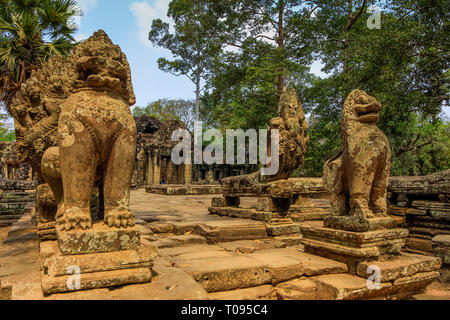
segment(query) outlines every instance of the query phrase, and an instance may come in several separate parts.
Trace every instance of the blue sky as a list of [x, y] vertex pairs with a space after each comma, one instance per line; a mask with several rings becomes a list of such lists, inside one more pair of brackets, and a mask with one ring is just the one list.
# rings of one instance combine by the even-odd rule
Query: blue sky
[[[167, 11], [170, 0], [83, 0], [77, 0], [84, 13], [79, 22], [81, 28], [76, 34], [77, 40], [86, 39], [99, 29], [103, 29], [110, 37], [114, 43], [119, 45], [128, 58], [132, 71], [133, 84], [137, 99], [136, 106], [145, 106], [152, 101], [165, 98], [174, 99], [180, 98], [191, 99], [195, 97], [195, 85], [186, 78], [173, 76], [158, 69], [157, 62], [158, 57], [171, 57], [170, 52], [162, 48], [154, 47], [148, 39], [148, 35], [153, 19], [160, 18], [167, 21]], [[313, 69], [320, 75], [320, 64], [314, 64]]]
[[[132, 70], [132, 75], [135, 93], [137, 98], [136, 106], [145, 106], [150, 102], [164, 98], [175, 99], [179, 98], [190, 99], [195, 98], [193, 82], [184, 77], [178, 77], [165, 73], [158, 69], [157, 62], [159, 57], [171, 57], [170, 52], [162, 48], [154, 47], [148, 39], [148, 35], [153, 19], [160, 18], [168, 22], [167, 13], [168, 6], [171, 0], [78, 0], [78, 3], [84, 14], [78, 22], [80, 27], [76, 35], [77, 40], [82, 40], [87, 38], [99, 29], [105, 30], [114, 43], [118, 44], [127, 56]], [[316, 62], [311, 65], [312, 72], [323, 77], [327, 76], [321, 70], [321, 64]], [[450, 111], [448, 107], [444, 112], [448, 119], [450, 116]]]
[[193, 85], [188, 79], [171, 75], [158, 70], [157, 59], [163, 56], [170, 57], [169, 52], [161, 48], [153, 47], [147, 39], [152, 20], [156, 18], [165, 18], [170, 0], [133, 1], [129, 0], [77, 0], [84, 13], [80, 20], [80, 28], [76, 35], [77, 40], [86, 39], [99, 29], [103, 29], [110, 37], [114, 43], [119, 45], [128, 58], [132, 72], [133, 83], [137, 101], [136, 106], [145, 106], [152, 101], [163, 98], [194, 98]]
[[[171, 58], [170, 51], [161, 48], [153, 47], [147, 36], [150, 30], [152, 21], [157, 18], [170, 22], [166, 16], [168, 7], [171, 0], [78, 0], [78, 4], [85, 14], [77, 21], [79, 29], [75, 35], [76, 39], [80, 41], [86, 39], [96, 31], [102, 29], [108, 34], [114, 43], [119, 45], [128, 58], [132, 71], [134, 89], [137, 99], [136, 106], [145, 106], [150, 102], [163, 98], [176, 99], [180, 98], [187, 99], [195, 98], [193, 82], [184, 77], [178, 77], [165, 73], [158, 69], [157, 63], [158, 57], [166, 57]], [[317, 75], [324, 77], [326, 76], [321, 70], [321, 63], [312, 63], [312, 71]], [[447, 117], [450, 117], [450, 110], [446, 110]], [[12, 126], [12, 120], [8, 125]]]

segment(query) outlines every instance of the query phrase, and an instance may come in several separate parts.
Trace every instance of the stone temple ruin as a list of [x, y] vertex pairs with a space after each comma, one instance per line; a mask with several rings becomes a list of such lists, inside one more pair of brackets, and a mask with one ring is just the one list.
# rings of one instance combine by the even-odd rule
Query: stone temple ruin
[[171, 136], [173, 131], [179, 129], [188, 129], [183, 122], [175, 120], [170, 120], [163, 122], [153, 117], [143, 116], [134, 119], [137, 125], [138, 138], [137, 143], [138, 147], [135, 171], [133, 175], [133, 186], [140, 186], [168, 184], [178, 185], [189, 184], [192, 182], [192, 165], [175, 165], [171, 160], [171, 152], [178, 142], [171, 142]]
[[176, 165], [172, 162], [171, 157], [172, 149], [179, 143], [171, 140], [171, 136], [174, 131], [178, 129], [188, 130], [187, 126], [181, 121], [177, 120], [173, 120], [161, 121], [154, 117], [146, 116], [135, 117], [138, 133], [136, 159], [136, 166], [133, 174], [132, 187], [145, 187], [148, 193], [152, 193], [169, 195], [202, 194], [216, 194], [220, 193], [220, 187], [219, 182], [223, 177], [241, 175], [249, 172], [254, 169], [254, 165], [224, 165], [188, 164]]
[[32, 178], [33, 174], [31, 167], [26, 163], [21, 163], [18, 158], [16, 152], [16, 146], [14, 142], [0, 142], [0, 164], [1, 168], [0, 173], [0, 226], [8, 226], [19, 220], [24, 213], [31, 212], [34, 202], [35, 193], [31, 190], [35, 188]]
[[[170, 160], [172, 130], [187, 127], [179, 121], [162, 122], [152, 117], [133, 118], [130, 107], [135, 101], [128, 62], [124, 54], [103, 31], [99, 31], [75, 48], [68, 58], [52, 58], [23, 85], [12, 105], [17, 137], [15, 166], [27, 162], [30, 182], [36, 184], [34, 217], [30, 211], [18, 215], [5, 235], [0, 227], [0, 299], [128, 299], [301, 300], [430, 299], [429, 286], [448, 300], [450, 225], [450, 170], [424, 177], [390, 177], [390, 147], [386, 136], [376, 125], [381, 105], [372, 97], [360, 90], [353, 91], [344, 103], [342, 121], [342, 150], [325, 164], [323, 178], [291, 178], [292, 172], [302, 164], [308, 143], [308, 127], [299, 98], [293, 89], [285, 89], [280, 99], [277, 117], [270, 120], [268, 131], [278, 129], [280, 134], [279, 153], [280, 170], [274, 176], [262, 175], [262, 169], [191, 166], [175, 166]], [[20, 186], [3, 179], [2, 185]]]

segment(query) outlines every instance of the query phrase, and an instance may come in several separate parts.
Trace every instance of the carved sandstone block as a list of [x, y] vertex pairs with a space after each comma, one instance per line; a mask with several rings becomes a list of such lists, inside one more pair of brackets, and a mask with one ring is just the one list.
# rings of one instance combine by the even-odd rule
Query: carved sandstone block
[[102, 222], [93, 225], [92, 229], [84, 230], [79, 230], [79, 229], [61, 232], [57, 227], [57, 234], [59, 249], [64, 254], [81, 254], [105, 252], [109, 252], [134, 249], [138, 248], [140, 244], [140, 232], [135, 228], [112, 228], [107, 226]]

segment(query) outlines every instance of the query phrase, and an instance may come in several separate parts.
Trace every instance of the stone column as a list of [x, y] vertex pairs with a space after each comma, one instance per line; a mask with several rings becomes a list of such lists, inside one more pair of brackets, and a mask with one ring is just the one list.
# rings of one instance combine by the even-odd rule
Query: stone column
[[187, 185], [192, 183], [192, 164], [184, 164], [184, 183]]
[[151, 151], [148, 152], [148, 156], [147, 181], [147, 185], [151, 185], [154, 184], [154, 180], [153, 165], [154, 167], [153, 155]]
[[169, 158], [166, 163], [167, 163], [166, 168], [166, 184], [173, 184], [174, 182], [173, 180], [175, 172], [175, 167], [173, 163]]
[[33, 179], [33, 171], [32, 167], [30, 167], [28, 175], [27, 181], [32, 181]]
[[206, 173], [206, 179], [205, 179], [207, 183], [210, 183], [208, 184], [214, 183], [214, 173], [212, 169], [210, 167]]
[[157, 185], [161, 184], [161, 161], [159, 151], [160, 150], [156, 150], [154, 154], [153, 161], [154, 166], [153, 171], [153, 183]]

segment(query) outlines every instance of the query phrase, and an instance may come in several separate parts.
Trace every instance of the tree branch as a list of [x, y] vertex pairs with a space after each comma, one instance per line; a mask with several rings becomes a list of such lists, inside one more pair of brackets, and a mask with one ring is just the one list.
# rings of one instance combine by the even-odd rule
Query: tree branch
[[268, 39], [274, 41], [278, 41], [276, 40], [278, 39], [274, 38], [264, 35], [259, 35], [255, 36], [255, 39], [259, 38], [259, 37]]
[[348, 26], [348, 30], [350, 30], [350, 29], [354, 23], [358, 20], [361, 15], [367, 4], [367, 0], [364, 0], [361, 8], [355, 17], [352, 17], [350, 22]]
[[416, 151], [422, 148], [435, 142], [436, 142], [436, 139], [434, 138], [429, 139], [428, 141], [416, 146], [413, 145], [418, 141], [420, 137], [418, 136], [416, 136], [415, 140], [406, 147], [403, 147], [399, 149], [396, 153], [396, 156], [398, 156], [404, 153], [412, 151]]

